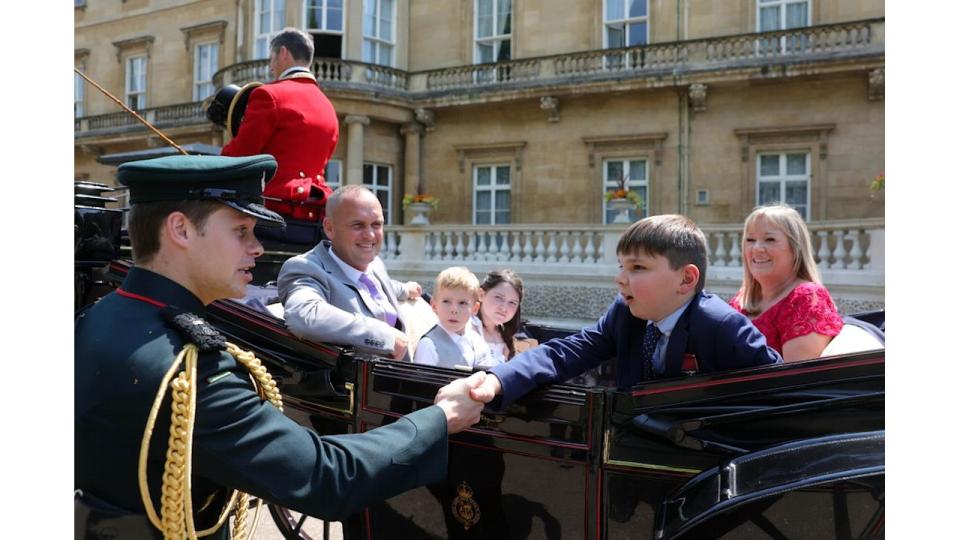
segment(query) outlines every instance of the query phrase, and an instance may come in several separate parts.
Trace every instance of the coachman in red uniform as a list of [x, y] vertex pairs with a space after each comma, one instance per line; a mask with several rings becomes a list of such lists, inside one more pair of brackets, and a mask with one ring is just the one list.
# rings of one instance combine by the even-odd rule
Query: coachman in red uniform
[[322, 222], [325, 201], [332, 192], [324, 178], [325, 167], [336, 146], [339, 136], [339, 126], [335, 111], [331, 103], [318, 86], [316, 79], [309, 69], [313, 56], [313, 40], [300, 29], [286, 28], [273, 38], [270, 44], [269, 70], [276, 81], [255, 88], [251, 91], [236, 137], [221, 149], [224, 156], [246, 156], [260, 154], [269, 154], [275, 157], [278, 167], [276, 174], [266, 186], [264, 192], [267, 207], [289, 218], [311, 222]]

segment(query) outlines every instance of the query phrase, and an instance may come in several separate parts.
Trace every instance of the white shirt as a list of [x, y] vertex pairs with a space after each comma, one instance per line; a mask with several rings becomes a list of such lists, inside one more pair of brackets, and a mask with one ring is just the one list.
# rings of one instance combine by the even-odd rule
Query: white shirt
[[[438, 323], [439, 328], [451, 338], [461, 351], [461, 362], [456, 363], [462, 365], [472, 369], [480, 368], [485, 369], [496, 365], [493, 361], [489, 347], [482, 337], [471, 326], [468, 322], [464, 330], [464, 334], [460, 335], [449, 331]], [[440, 366], [439, 357], [432, 339], [422, 339], [417, 345], [413, 361], [415, 363], [436, 366]]]
[[[507, 360], [505, 349], [506, 349], [506, 344], [502, 342], [494, 342], [486, 341], [491, 353], [493, 365], [497, 365], [506, 362]], [[485, 339], [485, 336], [481, 320], [476, 316], [471, 316], [470, 323], [476, 332]]]
[[652, 361], [654, 372], [658, 374], [663, 374], [665, 369], [664, 364], [664, 358], [671, 333], [683, 312], [693, 300], [692, 298], [675, 311], [660, 321], [648, 321], [648, 325], [653, 324], [662, 334], [657, 343], [653, 356]]
[[382, 298], [386, 299], [387, 295], [385, 294], [377, 277], [371, 273], [363, 272], [348, 264], [338, 257], [333, 249], [329, 247], [328, 251], [331, 257], [338, 265], [347, 277], [361, 292], [369, 295], [369, 291], [365, 285], [360, 280], [360, 276], [365, 273], [375, 286], [379, 292]]

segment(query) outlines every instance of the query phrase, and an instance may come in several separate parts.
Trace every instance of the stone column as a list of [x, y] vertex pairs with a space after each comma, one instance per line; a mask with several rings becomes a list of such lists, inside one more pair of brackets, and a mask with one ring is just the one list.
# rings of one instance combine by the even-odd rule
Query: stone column
[[416, 122], [410, 122], [403, 125], [400, 130], [400, 133], [405, 136], [404, 170], [403, 194], [413, 194], [417, 193], [421, 182], [421, 175], [420, 166], [421, 158], [420, 139], [424, 131], [423, 126]]
[[344, 177], [344, 184], [355, 184], [359, 185], [363, 183], [363, 160], [364, 126], [369, 125], [370, 121], [369, 117], [358, 115], [347, 115], [344, 120], [348, 130], [347, 139], [347, 158], [346, 169]]

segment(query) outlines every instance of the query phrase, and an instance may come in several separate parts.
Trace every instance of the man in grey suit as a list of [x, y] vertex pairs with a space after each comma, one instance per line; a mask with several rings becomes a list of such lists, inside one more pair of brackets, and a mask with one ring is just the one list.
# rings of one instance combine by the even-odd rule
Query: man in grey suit
[[398, 359], [407, 359], [408, 338], [404, 332], [404, 323], [399, 316], [398, 301], [418, 298], [422, 292], [420, 285], [414, 282], [401, 283], [390, 279], [382, 261], [378, 256], [382, 246], [384, 218], [381, 205], [373, 193], [363, 186], [347, 185], [336, 190], [328, 200], [323, 225], [327, 238], [308, 252], [294, 257], [284, 263], [278, 276], [278, 293], [283, 304], [285, 321], [291, 332], [304, 339], [354, 346]]

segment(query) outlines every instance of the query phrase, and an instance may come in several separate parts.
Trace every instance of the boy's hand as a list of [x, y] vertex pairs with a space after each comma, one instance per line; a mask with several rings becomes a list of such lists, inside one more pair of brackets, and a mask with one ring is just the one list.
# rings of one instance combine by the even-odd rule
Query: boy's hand
[[470, 390], [470, 396], [472, 399], [482, 403], [488, 403], [493, 400], [496, 396], [502, 392], [502, 384], [498, 377], [492, 374], [488, 374], [480, 385]]
[[435, 404], [441, 407], [446, 415], [448, 430], [448, 434], [457, 433], [478, 422], [483, 408], [483, 403], [471, 399], [470, 393], [484, 381], [487, 376], [484, 372], [476, 372], [469, 377], [458, 379], [443, 387], [439, 390], [435, 398]]

